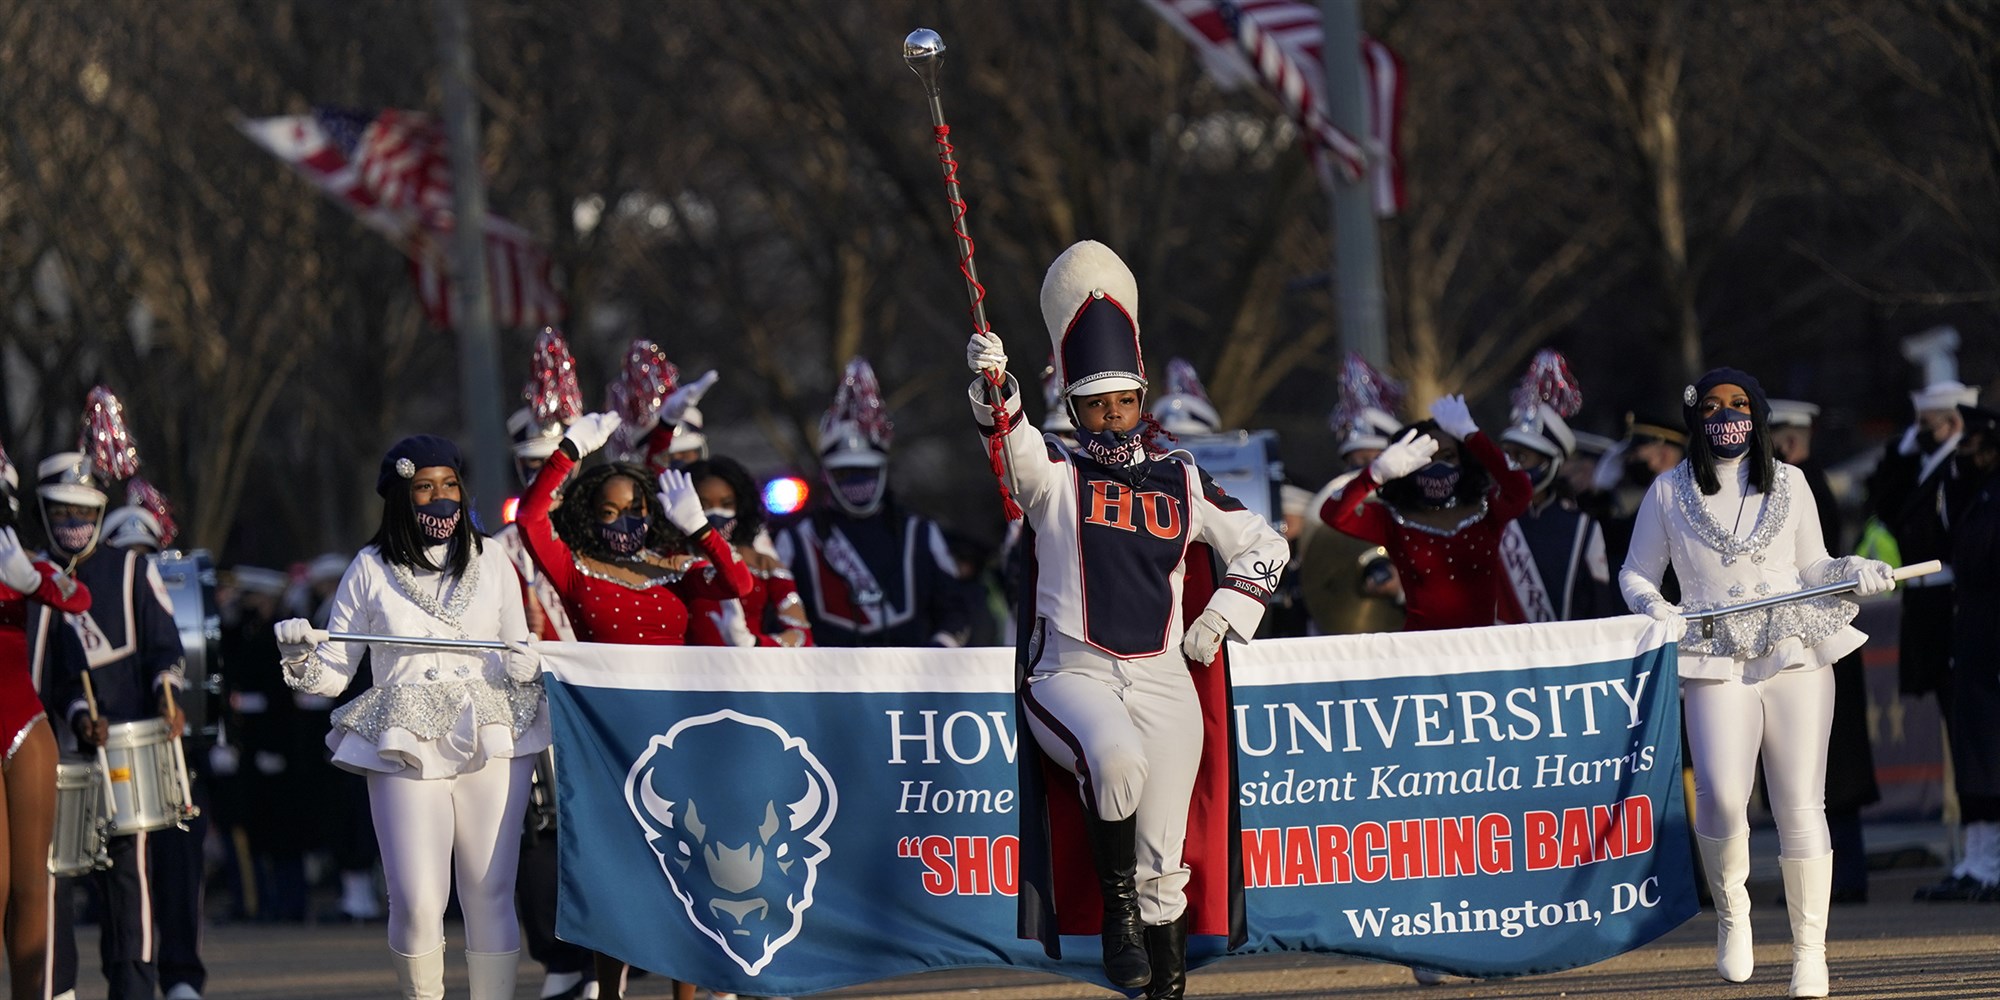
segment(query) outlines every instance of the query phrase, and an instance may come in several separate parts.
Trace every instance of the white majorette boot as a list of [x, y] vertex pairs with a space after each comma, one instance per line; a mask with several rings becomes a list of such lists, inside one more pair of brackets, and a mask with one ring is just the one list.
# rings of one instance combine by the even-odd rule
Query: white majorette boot
[[1754, 960], [1750, 919], [1750, 901], [1746, 887], [1749, 870], [1749, 837], [1747, 832], [1719, 839], [1696, 835], [1717, 918], [1717, 949], [1716, 968], [1722, 979], [1732, 982], [1745, 982], [1752, 976]]
[[391, 948], [392, 964], [398, 979], [401, 1000], [444, 1000], [444, 966], [445, 944], [441, 942], [435, 949], [423, 955], [413, 956], [405, 955]]
[[1792, 934], [1793, 966], [1790, 994], [1792, 998], [1824, 998], [1829, 994], [1829, 977], [1825, 954], [1825, 935], [1830, 901], [1832, 874], [1832, 857], [1831, 853], [1814, 858], [1796, 860], [1780, 858]]
[[470, 1000], [513, 1000], [519, 963], [519, 949], [502, 953], [482, 953], [467, 951], [465, 957], [467, 964]]

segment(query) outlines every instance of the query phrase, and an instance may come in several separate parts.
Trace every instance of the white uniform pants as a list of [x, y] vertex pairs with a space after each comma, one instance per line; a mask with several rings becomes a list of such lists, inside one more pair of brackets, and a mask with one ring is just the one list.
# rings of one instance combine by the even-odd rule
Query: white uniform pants
[[1185, 908], [1184, 887], [1190, 875], [1182, 860], [1189, 808], [1202, 749], [1202, 726], [1196, 689], [1177, 644], [1159, 656], [1123, 661], [1045, 626], [1046, 646], [1029, 679], [1024, 699], [1029, 727], [1043, 753], [1077, 776], [1083, 802], [1100, 818], [1115, 821], [1130, 817], [1136, 820], [1138, 897], [1143, 922], [1162, 925], [1178, 918]]
[[443, 918], [456, 876], [468, 952], [506, 953], [519, 949], [520, 934], [513, 901], [523, 820], [534, 757], [489, 760], [479, 770], [447, 778], [421, 779], [408, 772], [367, 774], [371, 813], [380, 848], [389, 896], [388, 933], [390, 948], [407, 956], [426, 955], [443, 944]]
[[1779, 835], [1781, 859], [1802, 860], [1825, 856], [1833, 850], [1824, 812], [1825, 778], [1834, 700], [1834, 680], [1831, 668], [1790, 668], [1762, 681], [1684, 679], [1682, 693], [1696, 787], [1695, 830], [1703, 836], [1718, 839], [1748, 834], [1747, 809], [1761, 750], [1767, 794]]

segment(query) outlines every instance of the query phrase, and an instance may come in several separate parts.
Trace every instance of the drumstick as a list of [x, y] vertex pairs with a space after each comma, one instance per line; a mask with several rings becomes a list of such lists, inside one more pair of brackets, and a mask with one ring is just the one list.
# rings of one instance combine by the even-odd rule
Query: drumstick
[[[193, 804], [182, 740], [184, 725], [174, 729], [171, 746], [176, 770], [176, 776], [182, 797], [180, 811], [182, 820], [196, 818], [201, 811]], [[176, 710], [174, 691], [177, 687], [169, 678], [163, 681], [163, 692], [170, 717]], [[185, 829], [184, 823], [180, 828]]]
[[[104, 778], [102, 785], [105, 802], [105, 815], [108, 820], [117, 814], [116, 803], [111, 786], [111, 773], [105, 748], [102, 743], [98, 743], [95, 748], [101, 772]], [[90, 676], [90, 668], [86, 667], [82, 674], [82, 683], [89, 716], [93, 723], [99, 721], [99, 713]]]

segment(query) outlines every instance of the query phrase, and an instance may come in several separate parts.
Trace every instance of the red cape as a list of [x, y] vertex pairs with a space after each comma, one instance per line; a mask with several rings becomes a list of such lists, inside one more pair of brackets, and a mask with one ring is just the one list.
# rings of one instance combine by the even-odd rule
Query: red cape
[[[1018, 920], [1021, 937], [1041, 940], [1050, 957], [1060, 958], [1059, 935], [1099, 935], [1102, 915], [1101, 897], [1083, 826], [1082, 805], [1074, 775], [1042, 755], [1017, 706], [1018, 755], [1021, 785], [1021, 873]], [[1203, 722], [1203, 752], [1197, 773], [1183, 856], [1191, 872], [1186, 889], [1191, 934], [1227, 936], [1233, 948], [1247, 938], [1242, 889], [1240, 817], [1235, 796], [1233, 713], [1226, 645], [1211, 665], [1187, 661], [1197, 689]], [[1205, 544], [1191, 544], [1185, 562], [1182, 602], [1183, 621], [1192, 621], [1206, 607], [1217, 578], [1213, 553]], [[1030, 638], [1035, 621], [1033, 565], [1024, 573], [1017, 652], [1017, 683], [1024, 684], [1031, 665]], [[1023, 551], [1033, 553], [1032, 538], [1023, 538]]]

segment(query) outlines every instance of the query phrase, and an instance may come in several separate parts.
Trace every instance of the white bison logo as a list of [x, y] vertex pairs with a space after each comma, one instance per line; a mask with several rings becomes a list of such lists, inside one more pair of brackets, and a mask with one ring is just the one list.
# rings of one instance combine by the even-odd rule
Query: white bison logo
[[757, 975], [800, 930], [803, 912], [812, 905], [818, 864], [830, 853], [823, 836], [834, 818], [838, 796], [830, 775], [805, 744], [772, 721], [727, 709], [683, 720], [653, 739], [629, 771], [624, 797], [693, 923], [749, 975]]

